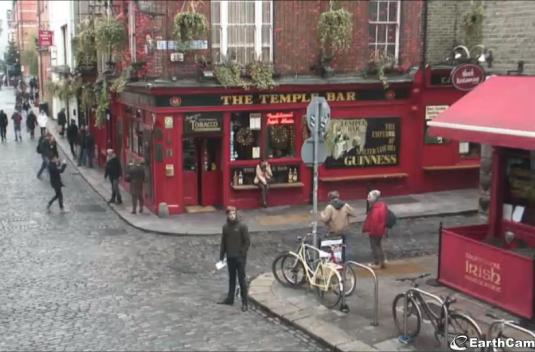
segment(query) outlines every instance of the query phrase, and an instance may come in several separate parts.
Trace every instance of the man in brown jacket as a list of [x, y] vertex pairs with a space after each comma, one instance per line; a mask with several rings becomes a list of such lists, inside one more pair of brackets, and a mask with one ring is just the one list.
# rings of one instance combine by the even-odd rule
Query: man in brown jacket
[[356, 215], [355, 210], [347, 203], [340, 200], [340, 196], [338, 191], [332, 191], [328, 194], [330, 202], [320, 214], [321, 221], [325, 223], [328, 229], [328, 237], [341, 237], [343, 245], [342, 250], [342, 261], [346, 262], [346, 235], [350, 222], [350, 217], [355, 217]]
[[236, 287], [236, 273], [238, 277], [240, 288], [240, 292], [242, 299], [242, 311], [247, 311], [248, 307], [247, 290], [245, 271], [247, 252], [250, 245], [250, 240], [247, 226], [238, 219], [237, 208], [230, 206], [226, 208], [227, 218], [227, 223], [223, 226], [222, 233], [220, 251], [220, 260], [222, 261], [226, 254], [227, 260], [227, 264], [229, 275], [229, 291], [226, 299], [218, 303], [220, 304], [233, 305]]

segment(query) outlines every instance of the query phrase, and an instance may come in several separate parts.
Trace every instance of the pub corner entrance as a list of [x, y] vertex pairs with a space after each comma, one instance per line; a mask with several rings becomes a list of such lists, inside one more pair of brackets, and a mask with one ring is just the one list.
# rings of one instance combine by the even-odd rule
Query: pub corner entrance
[[197, 205], [206, 206], [212, 206], [221, 205], [222, 199], [221, 144], [221, 136], [213, 137], [183, 137], [183, 184], [184, 204], [187, 206]]

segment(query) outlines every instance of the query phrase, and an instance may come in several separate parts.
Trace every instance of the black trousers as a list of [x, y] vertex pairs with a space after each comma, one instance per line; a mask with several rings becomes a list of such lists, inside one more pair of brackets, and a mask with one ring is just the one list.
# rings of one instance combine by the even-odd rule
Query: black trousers
[[69, 140], [69, 143], [72, 155], [73, 155], [73, 158], [76, 158], [75, 147], [74, 149], [75, 143], [75, 141], [73, 140]]
[[242, 298], [242, 303], [247, 304], [248, 300], [247, 289], [247, 285], [245, 275], [246, 257], [231, 257], [227, 259], [227, 264], [229, 275], [229, 290], [227, 300], [233, 302], [235, 294], [236, 286], [236, 276], [237, 274], [240, 287], [240, 294]]
[[7, 127], [3, 126], [1, 126], [0, 129], [0, 135], [2, 140], [5, 140], [6, 138]]
[[374, 264], [384, 266], [385, 258], [381, 242], [382, 240], [382, 236], [369, 236], [369, 237], [372, 253], [374, 260]]
[[49, 201], [48, 206], [49, 207], [52, 205], [55, 200], [58, 200], [60, 209], [63, 209], [63, 199], [62, 188], [61, 186], [59, 187], [53, 187], [55, 192], [55, 196]]

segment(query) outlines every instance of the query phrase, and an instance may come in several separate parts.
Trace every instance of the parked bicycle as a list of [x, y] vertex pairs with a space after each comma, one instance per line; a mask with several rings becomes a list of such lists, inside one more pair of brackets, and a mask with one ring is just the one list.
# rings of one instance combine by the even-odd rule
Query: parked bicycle
[[[302, 286], [306, 280], [305, 271], [303, 266], [299, 265], [296, 258], [299, 257], [314, 271], [320, 261], [318, 249], [309, 244], [312, 234], [308, 233], [305, 237], [297, 236], [299, 244], [295, 252], [290, 251], [283, 253], [276, 257], [272, 265], [272, 269], [274, 276], [278, 282], [285, 286], [296, 287]], [[342, 277], [344, 269], [345, 271], [345, 280], [344, 285], [346, 297], [351, 295], [355, 291], [357, 278], [354, 269], [348, 265], [338, 265], [337, 269]], [[336, 263], [334, 250], [331, 246], [329, 253], [328, 261]]]
[[[497, 341], [501, 340], [504, 344], [510, 337], [514, 340], [523, 339], [527, 341], [533, 341], [533, 347], [531, 347], [530, 351], [535, 351], [535, 333], [522, 327], [516, 322], [511, 320], [501, 319], [487, 312], [486, 316], [493, 318], [494, 320], [490, 325], [488, 329], [487, 336], [487, 341]], [[505, 346], [493, 346], [488, 349], [488, 352], [495, 352], [518, 351], [519, 349], [514, 347], [508, 348]]]
[[[276, 272], [280, 262], [281, 274], [286, 282], [293, 286], [298, 286], [307, 281], [310, 288], [314, 288], [321, 303], [329, 308], [334, 308], [341, 300], [343, 291], [342, 282], [342, 278], [340, 272], [344, 267], [330, 261], [331, 254], [304, 243], [303, 238], [298, 253], [291, 251], [282, 255], [275, 259], [273, 266]], [[281, 283], [282, 282], [277, 272], [275, 276]]]
[[[398, 329], [401, 336], [399, 341], [406, 342], [411, 342], [420, 332], [422, 321], [424, 317], [431, 322], [434, 329], [434, 333], [435, 339], [439, 342], [444, 338], [445, 330], [445, 309], [447, 312], [448, 317], [447, 338], [448, 343], [457, 336], [463, 335], [469, 338], [476, 338], [481, 340], [483, 336], [481, 330], [475, 321], [467, 315], [449, 307], [457, 301], [451, 295], [441, 299], [441, 305], [429, 301], [424, 298], [425, 292], [419, 290], [417, 281], [431, 275], [429, 274], [423, 274], [415, 277], [400, 278], [396, 280], [402, 282], [407, 281], [411, 282], [411, 288], [404, 293], [398, 294], [394, 299], [392, 309], [395, 324]], [[405, 306], [406, 308], [406, 331], [404, 331], [404, 322]], [[481, 349], [474, 349], [474, 351], [481, 351]], [[466, 350], [471, 351], [468, 347]]]

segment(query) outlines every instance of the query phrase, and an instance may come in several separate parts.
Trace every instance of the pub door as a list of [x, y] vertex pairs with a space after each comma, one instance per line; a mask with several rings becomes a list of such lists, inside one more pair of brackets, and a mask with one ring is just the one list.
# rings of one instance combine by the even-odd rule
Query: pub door
[[200, 205], [204, 206], [221, 204], [222, 195], [221, 178], [222, 174], [220, 169], [221, 161], [221, 138], [217, 137], [205, 137], [199, 138], [192, 137], [183, 139], [183, 163], [184, 167], [183, 174], [183, 185], [184, 203], [186, 206], [191, 205]]

